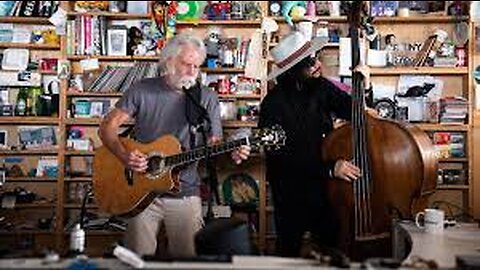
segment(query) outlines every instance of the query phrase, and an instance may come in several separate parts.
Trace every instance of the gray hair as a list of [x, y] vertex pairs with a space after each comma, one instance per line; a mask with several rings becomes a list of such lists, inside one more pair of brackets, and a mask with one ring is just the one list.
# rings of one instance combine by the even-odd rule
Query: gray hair
[[167, 64], [168, 60], [175, 57], [179, 55], [181, 48], [186, 45], [191, 45], [196, 48], [200, 54], [202, 58], [202, 63], [206, 56], [206, 49], [203, 40], [195, 36], [191, 33], [185, 33], [185, 32], [177, 35], [170, 39], [162, 49], [159, 58], [159, 62], [160, 74], [162, 75], [168, 72], [167, 68]]

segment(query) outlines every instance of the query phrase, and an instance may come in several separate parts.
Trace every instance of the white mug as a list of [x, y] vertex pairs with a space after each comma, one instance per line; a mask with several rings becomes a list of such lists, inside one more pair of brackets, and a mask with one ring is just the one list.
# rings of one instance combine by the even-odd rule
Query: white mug
[[[426, 209], [422, 212], [420, 212], [416, 214], [415, 220], [416, 226], [425, 230], [425, 232], [430, 233], [438, 234], [439, 233], [443, 233], [444, 227], [444, 223], [445, 215], [444, 211], [436, 209]], [[419, 220], [422, 215], [423, 217], [423, 225], [420, 224]]]

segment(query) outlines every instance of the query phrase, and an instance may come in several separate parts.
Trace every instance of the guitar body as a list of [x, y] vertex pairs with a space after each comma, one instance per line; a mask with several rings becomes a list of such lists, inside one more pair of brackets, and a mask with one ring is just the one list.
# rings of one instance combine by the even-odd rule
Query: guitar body
[[[165, 168], [165, 171], [154, 178], [154, 179], [146, 173], [141, 173], [133, 172], [130, 179], [124, 165], [114, 154], [104, 146], [96, 150], [94, 158], [93, 185], [96, 201], [100, 211], [114, 215], [129, 216], [135, 216], [146, 208], [158, 194], [169, 192], [174, 193], [179, 191], [179, 185], [178, 172], [173, 168]], [[125, 148], [129, 151], [136, 149], [145, 154], [150, 155], [155, 154], [165, 156], [181, 153], [181, 146], [179, 141], [173, 136], [169, 135], [165, 135], [150, 143], [144, 144], [125, 138], [120, 139]]]

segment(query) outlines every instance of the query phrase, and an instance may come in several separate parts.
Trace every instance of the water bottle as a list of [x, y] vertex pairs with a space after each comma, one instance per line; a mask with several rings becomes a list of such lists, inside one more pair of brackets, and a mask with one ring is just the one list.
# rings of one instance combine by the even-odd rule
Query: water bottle
[[84, 252], [85, 244], [85, 231], [81, 228], [80, 224], [76, 224], [71, 233], [70, 240], [70, 251], [73, 253], [79, 254]]

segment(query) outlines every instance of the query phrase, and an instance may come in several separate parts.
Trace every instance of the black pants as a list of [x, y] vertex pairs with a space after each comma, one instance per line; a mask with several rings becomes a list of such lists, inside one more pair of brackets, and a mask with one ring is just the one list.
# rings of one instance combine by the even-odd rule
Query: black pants
[[320, 247], [335, 248], [337, 245], [336, 241], [338, 232], [336, 218], [325, 197], [325, 191], [318, 178], [315, 182], [299, 183], [293, 186], [279, 182], [272, 184], [272, 193], [274, 201], [274, 206], [275, 224], [277, 235], [277, 242], [276, 246], [278, 255], [289, 257], [296, 257], [300, 255], [303, 235], [308, 231], [311, 233], [313, 241]]

